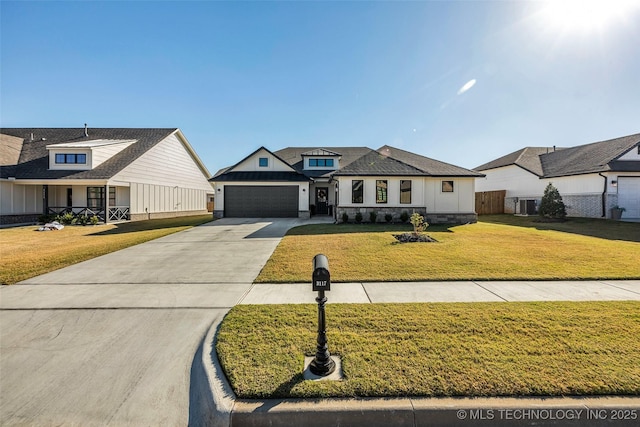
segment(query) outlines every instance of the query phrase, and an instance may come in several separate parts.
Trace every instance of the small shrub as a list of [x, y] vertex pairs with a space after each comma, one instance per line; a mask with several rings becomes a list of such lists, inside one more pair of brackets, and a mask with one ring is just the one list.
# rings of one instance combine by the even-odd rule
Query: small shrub
[[401, 219], [402, 223], [406, 223], [408, 221], [409, 217], [409, 215], [407, 211], [403, 211], [400, 216], [400, 221]]
[[543, 217], [560, 219], [564, 219], [567, 215], [566, 208], [561, 196], [556, 188], [550, 182], [545, 189], [539, 209], [539, 215]]
[[66, 213], [62, 215], [58, 215], [57, 219], [61, 224], [66, 225], [70, 225], [74, 223], [75, 218], [73, 214], [69, 212]]
[[385, 213], [385, 220], [388, 224], [389, 223], [391, 222], [393, 218], [392, 214], [387, 213], [386, 215]]
[[349, 219], [349, 215], [345, 212], [344, 212], [341, 217], [343, 223], [347, 223]]
[[93, 225], [97, 225], [99, 222], [99, 218], [95, 215], [93, 215], [90, 219], [90, 223]]
[[87, 215], [78, 215], [80, 216], [76, 217], [75, 222], [76, 225], [80, 225], [84, 226], [88, 224], [89, 218]]
[[357, 212], [355, 216], [355, 219], [356, 223], [361, 223], [363, 218], [362, 213], [358, 212]]
[[415, 211], [411, 216], [410, 221], [414, 228], [414, 234], [417, 234], [422, 232], [427, 228], [429, 224], [428, 223], [424, 221], [424, 217]]
[[371, 224], [372, 223], [376, 223], [377, 217], [377, 213], [375, 211], [371, 211], [370, 213], [369, 211], [369, 216]]

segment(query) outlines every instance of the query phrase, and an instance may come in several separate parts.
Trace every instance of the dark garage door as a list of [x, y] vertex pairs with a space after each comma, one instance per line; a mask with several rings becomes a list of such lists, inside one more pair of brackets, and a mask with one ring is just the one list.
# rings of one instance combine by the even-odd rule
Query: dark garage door
[[254, 217], [258, 218], [277, 217], [298, 217], [298, 205], [299, 203], [298, 186], [225, 186], [224, 201], [225, 217]]

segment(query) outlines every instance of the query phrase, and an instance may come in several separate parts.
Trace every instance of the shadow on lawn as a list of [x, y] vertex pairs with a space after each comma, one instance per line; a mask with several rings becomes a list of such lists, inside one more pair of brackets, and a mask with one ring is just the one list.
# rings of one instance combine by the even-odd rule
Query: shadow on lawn
[[187, 227], [201, 225], [211, 221], [212, 219], [208, 216], [198, 219], [184, 220], [179, 220], [179, 218], [159, 219], [145, 220], [141, 221], [125, 222], [115, 224], [115, 228], [94, 233], [88, 234], [91, 236], [98, 236], [124, 234], [128, 233], [180, 227]]
[[536, 216], [524, 217], [505, 214], [503, 215], [485, 215], [479, 216], [479, 222], [507, 225], [522, 227], [533, 228], [540, 230], [550, 230], [587, 236], [611, 240], [619, 240], [640, 243], [640, 224], [603, 219], [581, 218], [576, 218], [572, 217], [563, 222], [540, 222], [540, 218]]

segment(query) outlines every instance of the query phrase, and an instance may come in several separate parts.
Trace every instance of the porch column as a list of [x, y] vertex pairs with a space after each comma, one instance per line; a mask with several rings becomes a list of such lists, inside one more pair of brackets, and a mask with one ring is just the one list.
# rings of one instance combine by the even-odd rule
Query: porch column
[[48, 185], [44, 184], [42, 188], [43, 209], [43, 214], [46, 215], [48, 214]]
[[105, 186], [104, 196], [105, 200], [104, 199], [105, 213], [105, 224], [107, 224], [109, 220], [109, 186], [107, 183]]

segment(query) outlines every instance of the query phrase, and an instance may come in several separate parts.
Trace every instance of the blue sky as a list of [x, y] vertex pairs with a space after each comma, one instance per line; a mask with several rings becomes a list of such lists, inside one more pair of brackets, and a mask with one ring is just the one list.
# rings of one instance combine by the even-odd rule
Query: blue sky
[[180, 127], [212, 174], [220, 168], [236, 163], [262, 145], [274, 151], [289, 146], [367, 146], [375, 149], [387, 144], [469, 169], [525, 146], [572, 146], [640, 132], [640, 1], [611, 0], [583, 13], [575, 5], [563, 10], [552, 9], [546, 1], [494, 1], [216, 2], [212, 1], [0, 2], [0, 124], [4, 127], [137, 127]]

